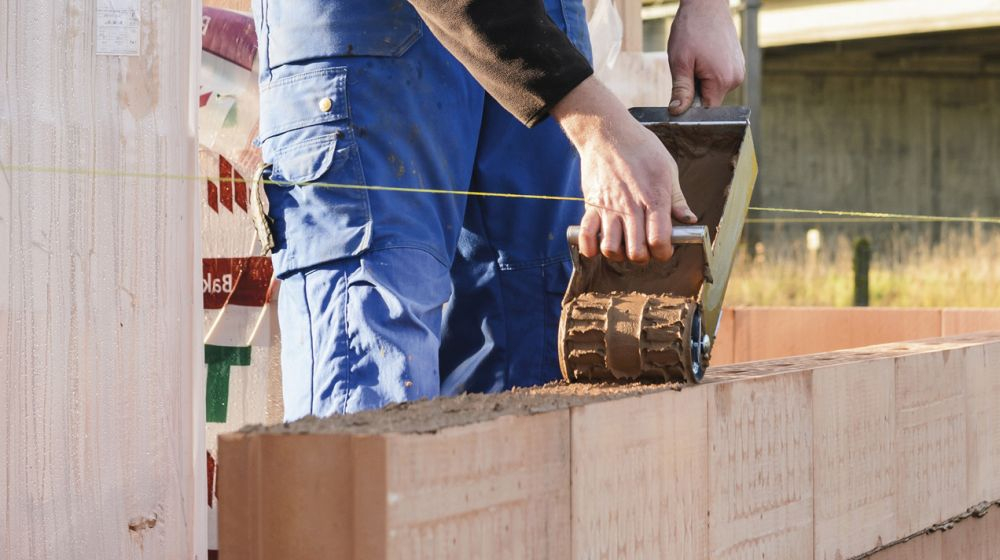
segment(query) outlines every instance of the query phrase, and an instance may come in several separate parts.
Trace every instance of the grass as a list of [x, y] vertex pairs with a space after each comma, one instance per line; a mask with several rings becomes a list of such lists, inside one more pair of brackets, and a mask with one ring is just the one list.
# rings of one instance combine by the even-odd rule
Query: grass
[[[928, 230], [919, 234], [895, 233], [873, 239], [874, 248], [870, 274], [870, 305], [900, 307], [1000, 307], [1000, 227], [986, 225], [943, 230], [939, 243], [934, 243]], [[801, 239], [775, 237], [753, 257], [745, 250], [739, 251], [726, 296], [726, 305], [779, 306], [849, 306], [853, 304], [854, 281], [853, 260], [853, 240], [843, 234], [826, 240], [817, 251], [808, 251], [804, 234]]]

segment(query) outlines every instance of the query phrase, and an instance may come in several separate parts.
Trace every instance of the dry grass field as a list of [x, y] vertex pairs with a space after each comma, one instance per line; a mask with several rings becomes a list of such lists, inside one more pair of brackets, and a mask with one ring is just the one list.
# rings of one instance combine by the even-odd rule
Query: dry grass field
[[[910, 307], [1000, 307], [1000, 226], [986, 225], [945, 228], [938, 243], [934, 243], [928, 227], [921, 233], [894, 233], [872, 241], [875, 246], [871, 262], [870, 283], [870, 305], [875, 306]], [[757, 256], [751, 257], [746, 250], [739, 253], [726, 298], [727, 305], [780, 306], [850, 306], [853, 302], [854, 279], [853, 264], [853, 239], [845, 235], [824, 239], [817, 251], [808, 250], [805, 236], [772, 240]]]

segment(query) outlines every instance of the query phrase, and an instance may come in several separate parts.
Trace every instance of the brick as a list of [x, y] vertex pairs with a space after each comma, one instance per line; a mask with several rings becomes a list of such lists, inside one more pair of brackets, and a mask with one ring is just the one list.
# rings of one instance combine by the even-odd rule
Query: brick
[[815, 515], [815, 559], [820, 560], [839, 560], [861, 554], [897, 537], [895, 516], [896, 460], [894, 450], [895, 428], [895, 362], [891, 357], [818, 369], [814, 371], [812, 384], [814, 446], [813, 450]]
[[942, 557], [942, 540], [941, 533], [934, 533], [921, 535], [903, 543], [898, 544], [882, 550], [870, 556], [868, 560], [959, 560], [958, 558]]
[[707, 391], [698, 389], [679, 392], [661, 392], [635, 398], [609, 401], [573, 408], [571, 412], [572, 450], [573, 557], [578, 559], [601, 558], [631, 559], [658, 558], [708, 559], [708, 536], [706, 520], [708, 512], [708, 473]]
[[570, 550], [569, 457], [569, 410], [526, 416], [507, 416], [491, 421], [449, 428], [428, 434], [394, 433], [372, 435], [320, 433], [304, 435], [270, 433], [226, 435], [220, 438], [220, 456], [227, 466], [219, 471], [220, 513], [220, 555], [224, 559], [340, 559], [567, 558]]
[[895, 442], [897, 485], [897, 508], [896, 515], [900, 536], [911, 534], [959, 513], [968, 507], [966, 466], [967, 438], [964, 385], [965, 349], [957, 348], [895, 358]]
[[711, 366], [715, 366], [726, 365], [734, 363], [735, 335], [736, 330], [735, 319], [735, 314], [733, 309], [724, 309], [722, 313], [720, 322], [714, 346], [711, 353]]
[[964, 309], [951, 308], [942, 310], [942, 336], [949, 336], [976, 332], [993, 331], [1000, 331], [1000, 309]]
[[735, 325], [733, 362], [742, 362], [831, 351], [894, 342], [939, 337], [941, 332], [941, 311], [936, 309], [841, 308], [734, 308]]
[[966, 414], [968, 431], [967, 446], [967, 465], [968, 495], [966, 500], [969, 504], [1000, 499], [1000, 343], [969, 347], [965, 352], [965, 380]]
[[813, 550], [813, 514], [811, 372], [806, 371], [711, 385], [708, 402], [710, 459], [709, 464], [710, 505], [709, 532], [710, 557], [717, 560], [751, 558], [808, 558]]
[[[303, 423], [224, 436], [220, 450], [220, 525], [223, 558], [374, 558], [692, 558], [696, 560], [758, 558], [845, 560], [926, 530], [997, 493], [1000, 461], [1000, 335], [972, 334], [717, 367], [705, 384], [676, 392], [647, 386], [546, 387], [525, 392], [416, 403], [352, 419]], [[978, 521], [964, 521], [949, 532], [917, 536], [874, 554], [873, 558], [941, 559], [986, 557], [999, 547], [991, 539], [1000, 532]]]

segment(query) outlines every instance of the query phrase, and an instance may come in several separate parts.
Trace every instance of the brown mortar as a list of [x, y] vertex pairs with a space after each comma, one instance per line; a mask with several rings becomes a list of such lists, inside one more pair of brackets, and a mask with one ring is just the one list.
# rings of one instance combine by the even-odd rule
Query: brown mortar
[[446, 428], [487, 421], [503, 416], [516, 416], [549, 412], [593, 402], [629, 397], [667, 390], [679, 390], [681, 385], [631, 383], [627, 384], [572, 384], [559, 381], [535, 388], [518, 388], [497, 394], [466, 394], [461, 396], [396, 404], [377, 410], [324, 418], [308, 417], [292, 423], [270, 426], [249, 426], [242, 429], [244, 433], [262, 432], [273, 433], [315, 433], [330, 432], [360, 434], [399, 433], [431, 433]]
[[[447, 428], [489, 421], [500, 417], [544, 413], [587, 404], [670, 390], [697, 390], [697, 386], [687, 386], [680, 384], [591, 384], [554, 382], [541, 387], [518, 389], [496, 394], [474, 394], [392, 405], [384, 409], [321, 419], [310, 417], [291, 423], [268, 426], [255, 425], [242, 428], [243, 433], [347, 433], [351, 434], [428, 433]], [[717, 367], [708, 371], [703, 384], [720, 383], [797, 371], [809, 370], [827, 366], [933, 351], [996, 340], [997, 333], [978, 333], [970, 335], [892, 344], [826, 353]]]

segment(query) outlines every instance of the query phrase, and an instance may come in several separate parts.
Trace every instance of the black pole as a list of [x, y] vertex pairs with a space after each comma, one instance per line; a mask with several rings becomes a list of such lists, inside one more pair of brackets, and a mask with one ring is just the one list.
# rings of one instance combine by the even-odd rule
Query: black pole
[[872, 253], [871, 244], [867, 238], [861, 238], [856, 241], [854, 249], [854, 306], [865, 307], [869, 306], [869, 280], [870, 264]]
[[[752, 206], [763, 206], [763, 194], [761, 190], [763, 171], [762, 154], [763, 138], [761, 122], [762, 112], [762, 53], [759, 43], [758, 21], [762, 0], [744, 0], [741, 9], [741, 41], [746, 63], [746, 77], [742, 89], [742, 104], [751, 110], [750, 122], [758, 161], [758, 176], [751, 202]], [[747, 246], [751, 254], [755, 252], [755, 247], [761, 236], [758, 225], [749, 224], [746, 229]]]

